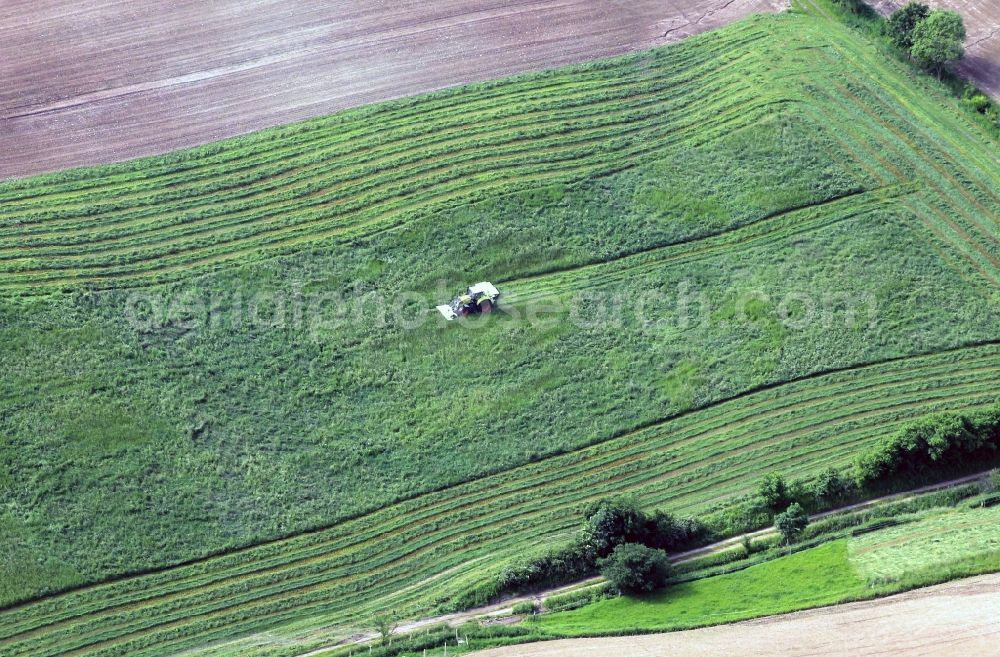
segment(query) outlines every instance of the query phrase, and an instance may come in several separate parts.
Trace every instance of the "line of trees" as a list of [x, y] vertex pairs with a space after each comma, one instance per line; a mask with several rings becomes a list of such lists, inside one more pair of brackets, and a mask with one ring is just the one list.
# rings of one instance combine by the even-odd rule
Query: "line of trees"
[[811, 482], [795, 481], [789, 483], [778, 473], [770, 473], [760, 480], [755, 498], [750, 505], [770, 513], [786, 544], [794, 542], [808, 524], [807, 509], [816, 510], [834, 508], [901, 485], [917, 485], [933, 478], [936, 473], [951, 474], [977, 468], [995, 462], [1000, 452], [1000, 402], [984, 410], [970, 413], [945, 412], [929, 415], [906, 423], [897, 431], [884, 437], [856, 458], [852, 472], [847, 476], [831, 467]]
[[930, 471], [943, 469], [956, 470], [995, 459], [1000, 445], [1000, 403], [985, 410], [968, 414], [954, 413], [939, 413], [915, 420], [905, 425], [898, 431], [882, 439], [878, 443], [858, 457], [855, 466], [855, 478], [858, 488], [869, 489], [882, 487], [900, 479], [910, 480], [925, 477]]
[[633, 497], [613, 497], [591, 504], [583, 510], [583, 523], [573, 540], [566, 544], [504, 567], [493, 580], [453, 601], [453, 606], [466, 607], [482, 604], [508, 593], [578, 580], [601, 572], [623, 592], [646, 592], [663, 586], [669, 577], [670, 567], [667, 551], [680, 551], [703, 544], [713, 538], [704, 525], [695, 519], [681, 518], [662, 511], [647, 513], [641, 510]]
[[696, 519], [679, 517], [660, 511], [645, 513], [631, 497], [618, 497], [602, 500], [584, 509], [582, 526], [571, 542], [505, 567], [494, 579], [450, 602], [452, 607], [464, 608], [486, 603], [508, 593], [579, 580], [600, 571], [623, 592], [643, 592], [660, 587], [669, 579], [670, 567], [666, 552], [679, 552], [705, 545], [721, 538], [748, 532], [774, 523], [787, 545], [797, 540], [807, 526], [809, 512], [835, 508], [893, 488], [921, 484], [938, 475], [956, 473], [995, 462], [1000, 453], [1000, 401], [985, 410], [971, 413], [938, 413], [909, 422], [857, 456], [852, 472], [842, 472], [830, 467], [811, 481], [788, 481], [779, 473], [766, 474], [759, 482], [756, 494], [719, 512]]
[[1000, 453], [1000, 401], [983, 410], [969, 413], [947, 412], [933, 414], [908, 422], [858, 455], [849, 474], [830, 468], [810, 481], [786, 481], [778, 472], [763, 476], [741, 524], [718, 523], [715, 518], [681, 519], [665, 512], [643, 513], [632, 498], [616, 498], [600, 501], [585, 510], [586, 520], [579, 539], [561, 551], [533, 561], [509, 573], [529, 573], [535, 577], [512, 577], [508, 583], [515, 586], [540, 583], [547, 578], [563, 581], [592, 573], [596, 566], [621, 591], [644, 592], [663, 585], [670, 573], [666, 554], [704, 545], [721, 537], [742, 533], [763, 526], [769, 517], [787, 545], [796, 541], [808, 525], [808, 512], [835, 508], [899, 486], [911, 486], [994, 463]]

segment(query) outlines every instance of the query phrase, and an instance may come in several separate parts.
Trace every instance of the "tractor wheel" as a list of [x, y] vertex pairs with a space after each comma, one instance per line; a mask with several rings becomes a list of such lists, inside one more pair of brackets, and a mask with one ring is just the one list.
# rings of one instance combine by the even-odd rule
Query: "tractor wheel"
[[490, 314], [493, 308], [493, 303], [488, 299], [482, 301], [479, 305], [480, 312], [483, 314]]

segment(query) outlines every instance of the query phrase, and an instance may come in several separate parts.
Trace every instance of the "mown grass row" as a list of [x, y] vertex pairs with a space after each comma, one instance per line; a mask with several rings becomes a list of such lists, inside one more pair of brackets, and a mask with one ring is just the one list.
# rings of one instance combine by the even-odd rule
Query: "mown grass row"
[[[999, 198], [978, 169], [970, 170], [952, 153], [926, 153], [917, 141], [934, 135], [924, 130], [918, 137], [910, 134], [920, 122], [915, 119], [907, 120], [876, 96], [871, 84], [855, 75], [841, 74], [843, 80], [812, 77], [803, 81], [808, 94], [819, 102], [806, 104], [809, 112], [822, 117], [820, 124], [828, 124], [851, 116], [850, 126], [834, 136], [844, 152], [849, 154], [882, 185], [913, 179], [914, 172], [921, 176], [920, 195], [883, 199], [889, 203], [901, 203], [916, 216], [921, 218], [933, 232], [968, 261], [981, 275], [978, 285], [985, 281], [993, 290], [1000, 285], [1000, 260], [992, 253], [1000, 239], [996, 218], [1000, 212]], [[636, 268], [653, 266], [660, 257], [672, 260], [687, 257], [685, 250], [665, 247], [623, 259], [610, 266], [605, 263], [586, 265], [563, 277], [531, 277], [540, 281], [524, 290], [516, 282], [507, 300], [516, 303], [524, 296], [532, 300], [579, 288], [584, 278], [591, 284], [634, 273]], [[691, 256], [708, 255], [731, 244], [750, 245], [758, 238], [748, 238], [742, 230], [702, 244]], [[866, 211], [862, 199], [835, 200], [850, 209], [843, 217]], [[593, 270], [612, 271], [621, 268], [621, 273], [598, 276]], [[816, 221], [802, 225], [801, 230], [816, 228]], [[774, 230], [774, 239], [785, 238], [787, 233]], [[951, 262], [952, 254], [941, 252], [944, 260]], [[972, 179], [983, 186], [972, 186]], [[967, 273], [958, 270], [966, 279]]]
[[[170, 578], [152, 574], [145, 587], [129, 581], [84, 590], [4, 613], [2, 648], [9, 655], [114, 654], [156, 654], [201, 642], [214, 632], [237, 634], [304, 614], [322, 614], [328, 622], [351, 623], [379, 604], [378, 600], [438, 572], [490, 554], [494, 560], [543, 535], [560, 532], [576, 523], [572, 507], [612, 492], [635, 491], [645, 500], [685, 511], [705, 508], [721, 498], [747, 490], [762, 470], [802, 458], [809, 473], [832, 463], [841, 464], [859, 444], [903, 419], [933, 408], [953, 408], [992, 402], [1000, 372], [1000, 349], [993, 346], [855, 370], [766, 391], [626, 436], [600, 446], [530, 466], [454, 491], [432, 495], [404, 510], [382, 512], [327, 532], [219, 558], [217, 570], [209, 563], [177, 569]], [[427, 586], [396, 597], [395, 604], [427, 604]], [[447, 593], [455, 575], [429, 589]]]
[[[807, 91], [819, 102], [806, 104], [830, 122], [848, 117], [838, 141], [845, 152], [853, 154], [856, 160], [866, 166], [875, 179], [883, 183], [920, 177], [923, 189], [919, 198], [907, 198], [903, 202], [938, 238], [947, 243], [994, 289], [1000, 284], [1000, 260], [997, 256], [1000, 234], [996, 218], [1000, 209], [1000, 198], [989, 170], [968, 164], [970, 148], [957, 152], [935, 142], [937, 132], [928, 130], [918, 117], [907, 117], [880, 97], [870, 79], [856, 73], [847, 72], [818, 84], [806, 84]], [[847, 58], [849, 50], [845, 47], [838, 51]], [[941, 148], [927, 149], [928, 141]]]
[[[694, 39], [670, 49], [573, 66], [569, 76], [566, 69], [543, 71], [379, 104], [158, 157], [7, 182], [0, 191], [0, 201], [58, 206], [60, 201], [103, 201], [107, 190], [123, 197], [165, 187], [175, 188], [190, 182], [218, 177], [221, 172], [239, 173], [278, 158], [283, 165], [331, 146], [340, 146], [337, 155], [384, 141], [388, 135], [400, 139], [432, 135], [445, 128], [465, 127], [478, 122], [499, 120], [553, 106], [553, 101], [595, 94], [602, 96], [617, 89], [656, 79], [675, 70], [690, 80], [691, 70], [717, 57], [731, 63], [746, 54], [746, 47], [768, 37], [768, 32], [748, 23], [732, 28], [726, 41]], [[504, 103], [497, 103], [497, 88], [502, 88]], [[456, 114], [455, 105], [460, 103], [464, 111]]]
[[[477, 147], [457, 160], [439, 159], [464, 145], [448, 142], [440, 151], [425, 152], [429, 144], [405, 145], [411, 161], [431, 160], [430, 167], [411, 172], [400, 166], [405, 160], [392, 160], [381, 163], [391, 172], [385, 180], [377, 178], [357, 187], [348, 184], [373, 174], [372, 168], [363, 168], [368, 153], [364, 148], [359, 165], [349, 159], [345, 164], [353, 177], [331, 180], [329, 166], [342, 166], [338, 159], [301, 180], [295, 177], [297, 187], [272, 195], [278, 182], [270, 170], [261, 191], [248, 192], [258, 201], [226, 205], [218, 187], [206, 188], [213, 210], [194, 218], [184, 213], [202, 206], [185, 207], [171, 214], [169, 205], [152, 205], [145, 215], [155, 214], [138, 233], [116, 231], [100, 232], [120, 220], [115, 212], [102, 213], [102, 222], [72, 225], [78, 239], [86, 239], [87, 250], [81, 253], [78, 243], [58, 237], [52, 243], [25, 241], [21, 226], [0, 250], [8, 262], [5, 286], [11, 288], [39, 283], [62, 285], [81, 277], [105, 281], [132, 279], [217, 263], [268, 248], [287, 246], [343, 234], [353, 228], [391, 222], [411, 210], [478, 190], [487, 193], [495, 183], [510, 186], [518, 180], [533, 179], [532, 173], [558, 176], [562, 172], [581, 174], [609, 159], [640, 156], [641, 148], [616, 152], [614, 147], [584, 154], [566, 132], [553, 134], [536, 126], [533, 132], [543, 136], [539, 142], [520, 143], [526, 135], [503, 128], [497, 132], [507, 137], [512, 149], [509, 153], [492, 141]], [[678, 130], [652, 125], [681, 104], [704, 103], [704, 115], [720, 111], [714, 103], [728, 99], [733, 112], [749, 98], [738, 90], [721, 91], [708, 81], [700, 86], [712, 93], [711, 99], [682, 96], [675, 104], [651, 109], [625, 119], [607, 120], [602, 128], [566, 122], [557, 125], [570, 130], [587, 145], [632, 132], [635, 140], [652, 141], [685, 130], [704, 134], [700, 113]], [[560, 120], [574, 121], [591, 116], [608, 116], [608, 112], [591, 97]], [[946, 220], [978, 253], [980, 267], [984, 259], [991, 268], [1000, 263], [977, 239]], [[526, 155], [544, 149], [563, 153], [544, 171]], [[495, 167], [491, 173], [475, 175], [487, 153]], [[702, 61], [677, 79], [702, 74], [710, 67]], [[614, 103], [634, 91], [602, 93], [603, 100]], [[957, 197], [932, 184], [930, 191], [943, 200]], [[675, 89], [675, 84], [652, 83], [660, 91]], [[959, 194], [980, 207], [970, 192], [959, 189]], [[741, 55], [740, 62], [752, 66], [756, 58]], [[979, 223], [968, 210], [960, 212], [973, 224]], [[939, 165], [930, 174], [948, 175]], [[399, 149], [399, 142], [390, 140], [389, 150]], [[982, 174], [972, 171], [971, 178], [982, 181]], [[856, 112], [860, 103], [850, 103], [848, 109]], [[26, 217], [16, 217], [17, 225], [30, 220]], [[824, 102], [835, 102], [840, 95], [834, 94]], [[476, 134], [459, 138], [475, 142]], [[259, 203], [267, 212], [257, 215]], [[630, 109], [626, 103], [616, 110]], [[49, 231], [54, 237], [63, 231]], [[529, 167], [523, 175], [519, 167]]]
[[[711, 84], [708, 79], [693, 92], [683, 75], [703, 80], [719, 67], [701, 64], [704, 68], [657, 80], [655, 70], [649, 72], [650, 80], [617, 92], [601, 90], [599, 95], [562, 111], [563, 99], [553, 98], [541, 116], [529, 116], [511, 126], [488, 128], [497, 121], [468, 125], [459, 136], [436, 147], [430, 142], [414, 144], [377, 135], [388, 147], [371, 149], [359, 144], [357, 157], [341, 158], [339, 154], [308, 154], [319, 163], [296, 172], [287, 180], [267, 170], [258, 185], [245, 190], [241, 180], [230, 204], [218, 186], [192, 190], [194, 200], [171, 204], [161, 197], [140, 212], [131, 212], [127, 196], [79, 207], [67, 218], [39, 202], [40, 216], [18, 215], [16, 204], [9, 223], [12, 232], [0, 246], [0, 254], [13, 284], [32, 285], [58, 269], [74, 276], [114, 276], [131, 270], [125, 265], [182, 253], [189, 257], [212, 250], [224, 251], [234, 245], [259, 247], [275, 243], [275, 235], [293, 230], [314, 231], [335, 227], [345, 230], [373, 219], [385, 221], [391, 209], [405, 211], [428, 197], [440, 200], [443, 194], [476, 187], [490, 189], [533, 174], [558, 173], [565, 166], [567, 174], [577, 175], [639, 153], [629, 147], [639, 141], [653, 143], [675, 132], [699, 129], [704, 118], [743, 106], [753, 99], [728, 85]], [[36, 222], [44, 233], [27, 237], [23, 227]], [[670, 114], [683, 114], [684, 122], [671, 125]], [[679, 111], [694, 102], [705, 112]], [[450, 111], [465, 119], [460, 102]], [[753, 66], [750, 56], [740, 65]], [[684, 93], [671, 101], [678, 88]], [[719, 74], [720, 82], [733, 74]]]
[[[930, 189], [924, 188], [919, 196], [902, 199], [903, 205], [943, 242], [949, 246], [952, 253], [964, 259], [968, 267], [973, 268], [988, 286], [995, 289], [1000, 283], [1000, 274], [988, 251], [954, 221], [954, 210], [948, 207], [949, 202], [939, 187], [931, 185]], [[924, 164], [919, 158], [912, 158], [885, 137], [875, 137], [876, 132], [869, 132], [867, 140], [850, 128], [846, 128], [841, 143], [846, 152], [853, 153], [858, 161], [872, 161], [879, 170], [872, 168], [872, 176], [881, 181], [907, 179], [904, 170], [920, 169]], [[833, 111], [852, 112], [851, 108], [845, 107], [820, 110], [828, 119], [833, 117]], [[943, 259], [950, 261], [953, 256], [942, 252]], [[962, 270], [957, 270], [967, 279], [967, 274]], [[835, 100], [827, 95], [828, 100]]]
[[[342, 215], [368, 208], [382, 201], [386, 190], [397, 190], [402, 196], [405, 189], [434, 188], [439, 182], [433, 177], [426, 181], [421, 178], [436, 173], [445, 175], [444, 180], [480, 174], [483, 168], [481, 162], [488, 153], [492, 163], [518, 162], [516, 158], [536, 151], [552, 155], [566, 151], [574, 152], [579, 143], [590, 144], [613, 135], [625, 135], [634, 130], [638, 136], [646, 133], [641, 129], [659, 118], [654, 111], [640, 120], [638, 116], [614, 122], [595, 130], [585, 126], [574, 126], [573, 130], [545, 138], [537, 142], [522, 143], [519, 137], [509, 139], [510, 149], [495, 143], [477, 147], [470, 153], [462, 153], [460, 158], [433, 161], [429, 167], [414, 172], [415, 177], [408, 177], [409, 167], [393, 166], [385, 177], [372, 176], [372, 171], [361, 171], [347, 185], [325, 177], [317, 191], [307, 190], [308, 198], [303, 200], [298, 193], [292, 195], [287, 203], [278, 203], [267, 211], [272, 214], [303, 210], [314, 206], [323, 207], [339, 204]], [[0, 253], [8, 257], [27, 247], [31, 248], [33, 257], [61, 256], [69, 262], [100, 260], [110, 256], [127, 254], [148, 255], [151, 248], [177, 245], [181, 239], [212, 234], [222, 228], [231, 228], [229, 221], [216, 221], [214, 214], [209, 213], [202, 219], [184, 222], [185, 233], [167, 235], [162, 241], [139, 240], [136, 246], [129, 245], [129, 241], [116, 238], [104, 239], [97, 230], [95, 235], [86, 234], [94, 253], [76, 254], [64, 244], [46, 247], [35, 244], [15, 244], [0, 249]], [[222, 216], [228, 219], [246, 217], [243, 207], [235, 208], [236, 212], [230, 215], [226, 206], [222, 206]], [[163, 217], [169, 225], [175, 217], [168, 213]], [[155, 232], [160, 230], [159, 220]]]
[[[75, 213], [52, 213], [52, 204], [42, 206], [50, 215], [37, 212], [16, 217], [20, 224], [15, 232], [21, 235], [62, 235], [88, 227], [73, 216], [100, 213], [101, 227], [130, 226], [131, 220], [149, 217], [154, 211], [182, 208], [190, 211], [234, 199], [259, 198], [266, 200], [276, 191], [305, 187], [306, 183], [319, 181], [330, 184], [369, 176], [372, 172], [440, 158], [455, 151], [464, 152], [481, 145], [491, 146], [515, 139], [524, 139], [559, 134], [573, 127], [587, 128], [600, 124], [595, 118], [603, 118], [605, 122], [628, 110], [670, 109], [671, 88], [686, 82], [675, 78], [654, 81], [641, 86], [631, 85], [621, 92], [561, 101], [552, 108], [522, 112], [513, 120], [494, 119], [481, 125], [479, 120], [436, 131], [425, 140], [408, 140], [402, 137], [380, 135], [369, 143], [356, 143], [349, 152], [316, 151], [308, 153], [308, 167], [295, 166], [295, 161], [281, 160], [274, 165], [288, 170], [264, 170], [257, 181], [231, 175], [219, 180], [225, 187], [211, 186], [192, 190], [182, 184], [170, 185], [168, 196], [157, 196], [142, 204], [147, 209], [141, 213], [126, 212], [140, 195], [134, 194], [81, 204]], [[182, 202], [172, 205], [170, 195], [180, 195]], [[12, 203], [9, 207], [13, 213], [22, 209]], [[244, 190], [249, 182], [261, 183]], [[29, 225], [37, 225], [35, 230], [24, 230]], [[236, 188], [226, 194], [228, 187]]]
[[[0, 653], [7, 655], [166, 655], [255, 632], [274, 630], [273, 641], [304, 628], [364, 623], [375, 611], [391, 608], [404, 614], [421, 613], [527, 548], [557, 539], [577, 523], [576, 510], [583, 503], [612, 493], [637, 492], [643, 502], [683, 512], [705, 510], [750, 489], [762, 472], [780, 466], [806, 475], [829, 465], [844, 465], [857, 449], [905, 419], [938, 409], [963, 409], [993, 402], [1000, 371], [1000, 349], [987, 346], [825, 375], [769, 389], [614, 437], [599, 444], [395, 505], [335, 527], [152, 574], [94, 586], [0, 612]], [[509, 281], [513, 302], [562, 293], [567, 287], [619, 285], [622, 280], [651, 276], [704, 255], [735, 252], [744, 241], [787, 240], [892, 202], [920, 211], [936, 232], [943, 254], [960, 254], [994, 286], [989, 223], [975, 213], [991, 210], [990, 174], [977, 168], [983, 157], [970, 145], [970, 169], [946, 150], [953, 146], [948, 140], [936, 141], [931, 153], [913, 152], [920, 142], [910, 119], [893, 113], [862, 77], [821, 73], [812, 78], [829, 87], [813, 90], [803, 84], [799, 67], [770, 95], [750, 100], [738, 82], [692, 97], [707, 103], [684, 117], [688, 122], [656, 124], [654, 115], [626, 140], [615, 141], [634, 124], [608, 125], [582, 136], [596, 142], [586, 154], [575, 145], [542, 169], [512, 152], [509, 170], [536, 185], [540, 176], [622, 167], [678, 138], [704, 142], [772, 111], [773, 103], [807, 103], [839, 133], [852, 167], [869, 167], [879, 175], [872, 191], [843, 197], [816, 208], [778, 214], [724, 235], [526, 280]], [[495, 172], [476, 178], [454, 161], [436, 177], [424, 168], [426, 188], [408, 198], [393, 187], [366, 190], [368, 201], [397, 192], [397, 200], [370, 207], [360, 221], [315, 216], [312, 223], [292, 224], [278, 217], [266, 224], [267, 234], [248, 228], [237, 248], [176, 238], [167, 257], [156, 251], [141, 252], [158, 261], [146, 269], [128, 261], [105, 268], [109, 284], [171, 270], [187, 276], [191, 268], [257, 252], [261, 247], [312, 241], [348, 229], [381, 229], [403, 220], [415, 207], [496, 192], [499, 178]], [[59, 272], [47, 264], [24, 268], [21, 282], [93, 280], [93, 273], [75, 264]], [[78, 201], [70, 189], [87, 182], [71, 177], [47, 180], [68, 208]], [[915, 173], [930, 182], [917, 192], [900, 184]], [[151, 198], [136, 186], [135, 209]], [[190, 179], [173, 178], [187, 185], [207, 171], [194, 168]], [[337, 198], [318, 195], [307, 202], [334, 203]], [[517, 182], [514, 174], [501, 182], [507, 190]], [[546, 143], [555, 151], [565, 142], [555, 138]], [[121, 189], [131, 189], [128, 174], [122, 173]], [[836, 71], [839, 65], [830, 59], [824, 67]], [[205, 178], [205, 191], [219, 182]]]
[[[942, 259], [964, 280], [973, 287], [979, 288], [985, 298], [989, 298], [990, 292], [1000, 284], [995, 268], [981, 263], [977, 253], [968, 248], [966, 241], [952, 228], [950, 218], [939, 209], [933, 209], [917, 196], [911, 196], [901, 200], [902, 205], [932, 233], [934, 238], [930, 242]], [[885, 144], [874, 145], [874, 139], [861, 139], [856, 131], [846, 130], [834, 138], [841, 151], [850, 155], [866, 172], [870, 179], [881, 185], [886, 185], [907, 179], [900, 167], [888, 161], [884, 154]], [[831, 122], [837, 118], [830, 107], [808, 104], [804, 106], [813, 118], [820, 122]], [[847, 135], [854, 137], [848, 142]]]
[[[861, 125], [865, 125], [877, 135], [881, 136], [880, 146], [898, 162], [914, 166], [924, 182], [930, 197], [944, 204], [950, 213], [950, 228], [970, 246], [977, 251], [982, 260], [994, 266], [1000, 264], [995, 255], [989, 251], [999, 243], [996, 233], [997, 225], [991, 217], [995, 216], [996, 208], [986, 208], [985, 203], [996, 203], [996, 197], [980, 201], [971, 195], [969, 181], [960, 179], [969, 171], [955, 166], [947, 167], [937, 161], [941, 156], [918, 145], [918, 140], [908, 135], [906, 129], [891, 119], [879, 119], [875, 113], [859, 100], [844, 108], [850, 109]], [[841, 98], [849, 98], [855, 94], [846, 86], [833, 85], [833, 91], [838, 92]], [[874, 98], [868, 97], [867, 102], [874, 105]], [[989, 190], [985, 185], [977, 189]], [[856, 87], [862, 94], [861, 87]]]
[[[107, 210], [140, 205], [161, 204], [172, 199], [211, 193], [214, 200], [226, 189], [243, 187], [252, 182], [281, 180], [283, 175], [325, 162], [339, 166], [369, 162], [419, 150], [441, 150], [469, 133], [480, 136], [514, 132], [515, 127], [537, 129], [539, 123], [555, 123], [559, 120], [586, 118], [596, 113], [591, 110], [623, 100], [641, 101], [656, 96], [667, 98], [669, 90], [698, 79], [718, 65], [710, 48], [697, 49], [696, 62], [679, 51], [666, 65], [636, 71], [624, 61], [608, 61], [602, 70], [607, 74], [596, 80], [587, 80], [588, 69], [581, 70], [577, 77], [563, 75], [564, 85], [551, 85], [518, 92], [515, 81], [503, 90], [504, 103], [496, 103], [496, 97], [475, 98], [482, 94], [463, 94], [458, 103], [462, 111], [457, 113], [455, 99], [450, 97], [447, 105], [436, 102], [437, 96], [426, 97], [408, 117], [390, 114], [375, 121], [353, 121], [351, 112], [340, 114], [338, 125], [310, 131], [314, 137], [306, 141], [274, 140], [266, 149], [226, 151], [226, 159], [206, 158], [193, 167], [200, 175], [192, 177], [157, 172], [139, 179], [140, 186], [120, 188], [109, 182], [89, 195], [71, 196], [67, 205], [58, 194], [41, 194], [19, 204], [14, 194], [8, 201], [12, 210], [37, 210], [30, 217], [36, 220], [60, 218], [64, 213], [42, 214], [38, 210]], [[764, 35], [757, 31], [751, 39], [727, 41], [725, 47], [747, 47]], [[255, 187], [251, 191], [267, 188]]]
[[865, 214], [879, 207], [888, 207], [916, 191], [915, 187], [910, 185], [850, 194], [801, 208], [796, 208], [767, 217], [748, 226], [735, 229], [710, 237], [676, 245], [667, 245], [618, 259], [583, 265], [553, 273], [539, 275], [503, 282], [506, 302], [515, 306], [528, 302], [539, 302], [556, 296], [575, 293], [587, 288], [601, 286], [651, 272], [660, 267], [668, 265], [672, 266], [786, 240], [794, 236]]
[[[964, 198], [983, 214], [977, 218], [987, 222], [991, 231], [996, 229], [996, 204], [1000, 199], [1000, 174], [991, 148], [983, 143], [984, 137], [976, 134], [964, 115], [944, 109], [951, 103], [937, 89], [924, 84], [917, 90], [913, 86], [902, 84], [903, 72], [898, 64], [881, 58], [861, 57], [840, 34], [836, 40], [838, 54], [851, 63], [851, 68], [844, 74], [860, 97], [856, 107], [869, 109], [869, 114], [874, 113], [893, 134], [900, 137], [911, 153], [920, 155], [941, 174], [956, 184], [953, 192]], [[928, 93], [936, 102], [929, 102], [923, 92]], [[990, 234], [991, 242], [997, 242], [996, 234]]]
[[[168, 244], [168, 249], [143, 260], [132, 261], [131, 254], [119, 255], [115, 260], [78, 263], [64, 261], [55, 266], [49, 259], [21, 259], [18, 268], [5, 274], [3, 286], [13, 288], [43, 284], [62, 285], [83, 278], [90, 282], [100, 281], [106, 285], [184, 270], [189, 274], [199, 267], [237, 258], [269, 248], [287, 248], [375, 226], [392, 227], [398, 216], [431, 205], [459, 199], [469, 202], [494, 191], [495, 183], [500, 179], [508, 189], [518, 189], [516, 183], [535, 184], [546, 178], [558, 178], [566, 174], [581, 175], [594, 172], [594, 166], [602, 162], [605, 154], [595, 140], [594, 152], [587, 155], [572, 152], [525, 172], [518, 171], [519, 162], [494, 160], [494, 168], [487, 173], [468, 175], [460, 169], [444, 169], [442, 179], [415, 189], [399, 189], [399, 195], [380, 202], [365, 199], [355, 200], [354, 205], [365, 210], [363, 217], [340, 220], [333, 213], [322, 210], [298, 215], [299, 221], [279, 217], [269, 222], [256, 222], [243, 232], [228, 236], [222, 245], [211, 239]], [[716, 129], [725, 130], [735, 120], [752, 120], [764, 115], [770, 106], [784, 101], [760, 101], [748, 111], [736, 101], [717, 119]], [[635, 145], [617, 152], [617, 157], [632, 162], [655, 151], [657, 147]], [[666, 136], [652, 132], [639, 132], [629, 136], [633, 142], [656, 141]], [[704, 132], [704, 127], [692, 123], [686, 130]], [[607, 164], [606, 173], [620, 165]]]

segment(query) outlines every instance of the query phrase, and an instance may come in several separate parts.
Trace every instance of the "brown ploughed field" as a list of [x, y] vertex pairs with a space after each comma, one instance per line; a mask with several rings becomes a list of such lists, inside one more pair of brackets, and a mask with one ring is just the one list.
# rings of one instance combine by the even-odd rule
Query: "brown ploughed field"
[[0, 179], [166, 152], [374, 102], [464, 83], [644, 49], [725, 24], [750, 13], [785, 8], [787, 0], [387, 0], [212, 0], [137, 3], [131, 0], [7, 0], [0, 4], [0, 81]]

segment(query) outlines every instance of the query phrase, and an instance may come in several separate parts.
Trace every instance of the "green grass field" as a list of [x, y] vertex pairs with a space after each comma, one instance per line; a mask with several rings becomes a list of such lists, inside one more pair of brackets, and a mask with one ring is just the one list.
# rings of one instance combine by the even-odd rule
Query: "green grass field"
[[978, 509], [957, 509], [941, 511], [913, 523], [853, 538], [850, 542], [850, 558], [864, 577], [874, 583], [891, 583], [916, 573], [927, 571], [940, 574], [954, 562], [992, 556], [995, 561], [1000, 552], [1000, 506]]
[[663, 592], [640, 598], [620, 597], [596, 602], [575, 610], [544, 615], [533, 626], [543, 634], [566, 636], [685, 629], [746, 619], [879, 596], [1000, 568], [1000, 530], [996, 529], [1000, 510], [995, 507], [986, 509], [946, 508], [924, 513], [922, 519], [855, 537], [836, 540], [729, 574], [713, 576], [671, 586]]
[[[513, 557], [568, 535], [584, 502], [631, 491], [645, 504], [689, 513], [716, 507], [750, 490], [761, 473], [777, 468], [801, 477], [850, 462], [856, 451], [905, 420], [929, 412], [980, 407], [995, 400], [1000, 368], [996, 308], [1000, 278], [1000, 180], [992, 143], [932, 84], [912, 76], [858, 36], [819, 18], [791, 14], [753, 19], [656, 51], [393, 102], [160, 158], [0, 184], [0, 430], [7, 439], [0, 444], [0, 606], [71, 586], [90, 585], [0, 611], [0, 654], [15, 656], [291, 655], [331, 643], [389, 607], [407, 616], [426, 613], [492, 573]], [[387, 307], [416, 318], [464, 284], [486, 279], [502, 288], [508, 313], [460, 327], [431, 320], [409, 329]], [[346, 317], [294, 309], [296, 297], [342, 298]], [[543, 302], [558, 305], [539, 322], [516, 319]], [[163, 312], [131, 318], [137, 300]], [[592, 316], [617, 303], [611, 322]]]
[[534, 626], [544, 635], [571, 636], [677, 630], [749, 619], [878, 596], [959, 577], [1000, 569], [1000, 547], [994, 527], [997, 514], [993, 509], [978, 511], [951, 509], [917, 522], [849, 539], [841, 539], [736, 572], [678, 584], [656, 594], [640, 598], [622, 597], [596, 602], [574, 610], [544, 615]]
[[842, 539], [734, 573], [679, 584], [657, 594], [641, 598], [622, 597], [596, 602], [576, 610], [546, 615], [537, 622], [541, 630], [560, 636], [622, 632], [632, 629], [637, 631], [685, 629], [789, 612], [805, 608], [827, 605], [864, 595], [868, 589], [866, 581], [856, 573], [848, 559], [847, 541]]
[[[156, 655], [161, 642], [182, 647], [211, 637], [255, 630], [270, 623], [308, 618], [306, 626], [329, 623], [336, 628], [365, 623], [383, 605], [414, 615], [522, 553], [524, 549], [577, 527], [577, 505], [617, 492], [635, 492], [644, 503], [694, 511], [753, 488], [759, 473], [782, 465], [784, 459], [805, 475], [849, 460], [856, 449], [904, 419], [933, 408], [963, 407], [994, 395], [982, 372], [1000, 368], [1000, 348], [992, 346], [856, 369], [786, 385], [704, 409], [635, 434], [396, 505], [324, 531], [234, 553], [199, 564], [86, 589], [6, 612], [0, 645], [17, 654], [34, 654], [47, 645], [86, 645], [95, 638], [115, 631], [154, 644]], [[185, 630], [176, 643], [165, 629], [173, 619]], [[42, 642], [31, 630], [44, 629]]]

